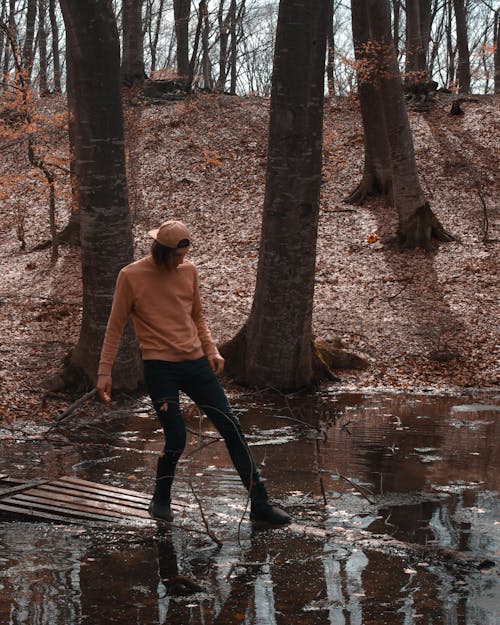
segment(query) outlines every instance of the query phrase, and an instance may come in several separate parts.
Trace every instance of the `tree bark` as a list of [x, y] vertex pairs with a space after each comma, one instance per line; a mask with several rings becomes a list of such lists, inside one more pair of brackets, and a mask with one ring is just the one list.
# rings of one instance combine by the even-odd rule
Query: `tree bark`
[[152, 75], [156, 69], [156, 60], [158, 44], [160, 32], [161, 23], [161, 19], [163, 14], [164, 8], [164, 0], [160, 0], [156, 22], [155, 24], [153, 37], [150, 41], [151, 65], [150, 71]]
[[400, 35], [400, 20], [401, 4], [401, 0], [392, 0], [393, 12], [393, 40], [396, 51], [399, 55]]
[[202, 61], [203, 81], [204, 89], [213, 90], [213, 83], [211, 69], [209, 42], [210, 27], [209, 20], [208, 9], [206, 0], [200, 0], [200, 10], [203, 20], [202, 32], [201, 36], [202, 42]]
[[[83, 292], [83, 313], [79, 339], [65, 372], [68, 382], [71, 373], [76, 371], [81, 383], [84, 378], [95, 384], [101, 346], [111, 306], [116, 277], [120, 269], [133, 259], [133, 240], [128, 206], [125, 166], [123, 117], [120, 96], [120, 71], [118, 34], [111, 4], [108, 0], [98, 3], [93, 0], [60, 0], [66, 27], [69, 73], [69, 97], [75, 110], [73, 123], [76, 177], [78, 186]], [[117, 387], [134, 389], [142, 376], [138, 349], [131, 332], [126, 332], [115, 366], [113, 377]]]
[[236, 95], [237, 66], [237, 36], [236, 32], [237, 28], [236, 5], [236, 0], [230, 0], [229, 17], [230, 48], [230, 95]]
[[28, 0], [27, 7], [26, 28], [26, 32], [22, 51], [23, 65], [24, 71], [25, 69], [27, 79], [30, 80], [32, 71], [34, 56], [34, 52], [33, 48], [34, 44], [35, 29], [35, 25], [37, 9], [37, 0]]
[[407, 79], [410, 84], [414, 84], [426, 79], [427, 71], [427, 56], [430, 37], [431, 7], [431, 0], [406, 0], [406, 29], [407, 33], [406, 56], [406, 65]]
[[334, 19], [334, 0], [330, 3], [328, 20], [327, 41], [327, 58], [326, 69], [328, 93], [332, 98], [335, 94], [334, 70], [335, 64], [335, 42]]
[[217, 89], [222, 92], [224, 92], [227, 74], [227, 49], [229, 34], [229, 13], [224, 19], [223, 15], [224, 5], [224, 0], [220, 0], [218, 12], [219, 40], [219, 74], [217, 82]]
[[391, 199], [392, 178], [391, 155], [381, 97], [379, 92], [376, 88], [376, 76], [366, 68], [371, 67], [373, 51], [370, 51], [370, 39], [369, 16], [365, 0], [351, 0], [353, 39], [357, 66], [358, 88], [358, 94], [364, 134], [364, 168], [361, 181], [351, 194], [344, 200], [348, 203], [355, 204], [362, 204], [369, 195], [388, 195]]
[[122, 0], [123, 49], [123, 54], [121, 70], [122, 81], [125, 85], [130, 86], [143, 82], [146, 76], [145, 73], [143, 43], [142, 18], [142, 0]]
[[38, 39], [39, 61], [39, 89], [40, 95], [48, 94], [47, 69], [47, 47], [46, 18], [46, 0], [38, 0]]
[[[9, 12], [8, 27], [10, 32], [13, 39], [17, 39], [17, 30], [16, 26], [15, 17], [16, 0], [9, 0]], [[3, 66], [3, 75], [6, 76], [8, 75], [10, 67], [10, 47], [7, 41], [6, 41], [4, 57]]]
[[256, 288], [251, 312], [245, 326], [222, 352], [235, 358], [228, 358], [229, 368], [242, 381], [251, 386], [291, 390], [309, 385], [313, 381], [312, 320], [316, 244], [321, 177], [324, 76], [329, 0], [306, 1], [280, 0], [273, 71], [266, 185]]
[[[4, 49], [7, 50], [8, 48], [4, 31], [1, 27], [0, 29], [0, 67], [2, 66], [2, 62], [4, 57]], [[5, 23], [6, 17], [6, 13], [7, 7], [6, 0], [2, 0], [0, 11], [0, 19], [2, 23]], [[0, 85], [0, 94], [2, 91], [2, 85]]]
[[189, 29], [190, 7], [190, 0], [174, 0], [174, 10], [175, 28], [177, 44], [177, 70], [179, 78], [187, 78], [189, 75], [190, 64], [189, 57]]
[[61, 93], [61, 74], [60, 63], [59, 40], [59, 29], [56, 14], [56, 0], [49, 0], [49, 14], [51, 26], [52, 40], [53, 69], [54, 79], [54, 93]]
[[379, 60], [377, 84], [382, 100], [384, 114], [391, 154], [393, 199], [398, 215], [399, 224], [398, 235], [403, 246], [410, 249], [418, 246], [428, 249], [431, 244], [432, 236], [445, 242], [453, 239], [446, 233], [430, 208], [420, 185], [416, 163], [412, 136], [397, 59], [396, 52], [391, 40], [391, 18], [388, 0], [366, 0], [369, 8], [370, 28], [374, 40], [377, 44], [376, 48]]
[[497, 9], [495, 13], [494, 20], [494, 43], [495, 47], [494, 62], [494, 93], [496, 94], [500, 93], [500, 9]]
[[458, 79], [458, 89], [459, 93], [470, 93], [470, 63], [467, 24], [467, 18], [464, 0], [453, 0], [455, 13], [457, 37], [458, 59], [457, 77]]
[[446, 30], [447, 52], [447, 88], [454, 90], [455, 86], [455, 58], [456, 50], [453, 45], [452, 36], [452, 32], [453, 28], [452, 23], [452, 0], [446, 0], [447, 20]]

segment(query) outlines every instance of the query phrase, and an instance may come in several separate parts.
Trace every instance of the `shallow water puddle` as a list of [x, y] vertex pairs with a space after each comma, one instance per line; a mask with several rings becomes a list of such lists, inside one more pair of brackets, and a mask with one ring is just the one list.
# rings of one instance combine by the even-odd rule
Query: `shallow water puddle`
[[[0, 521], [0, 623], [11, 625], [201, 624], [408, 625], [412, 623], [463, 625], [496, 625], [500, 619], [500, 585], [497, 577], [500, 540], [498, 489], [500, 459], [498, 454], [499, 414], [498, 397], [408, 395], [350, 394], [332, 391], [310, 397], [237, 396], [233, 400], [271, 494], [294, 513], [294, 525], [282, 530], [260, 530], [250, 527], [243, 490], [221, 443], [193, 436], [179, 469], [175, 495], [184, 505], [172, 528], [103, 528]], [[0, 472], [17, 477], [51, 477], [64, 474], [150, 492], [156, 457], [163, 443], [154, 418], [143, 415], [120, 414], [100, 426], [98, 431], [72, 424], [71, 431], [43, 440], [35, 430], [22, 436], [0, 436]], [[191, 432], [215, 433], [205, 419], [187, 418]], [[219, 547], [210, 539], [203, 524], [200, 505], [213, 534], [224, 543]]]

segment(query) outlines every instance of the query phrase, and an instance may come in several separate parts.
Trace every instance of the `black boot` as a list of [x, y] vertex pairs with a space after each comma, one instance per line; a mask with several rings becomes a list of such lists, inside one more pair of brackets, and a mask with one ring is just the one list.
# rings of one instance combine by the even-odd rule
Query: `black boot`
[[155, 493], [151, 501], [148, 509], [150, 514], [152, 518], [168, 522], [173, 522], [173, 514], [170, 503], [170, 500], [161, 500], [157, 498]]
[[169, 522], [173, 521], [173, 513], [171, 507], [171, 490], [175, 465], [164, 452], [158, 459], [155, 491], [148, 509], [150, 514], [153, 518]]
[[267, 526], [282, 526], [290, 523], [292, 519], [290, 515], [278, 506], [273, 505], [269, 502], [267, 493], [263, 481], [259, 481], [253, 485], [250, 494], [251, 501], [250, 518], [253, 522]]

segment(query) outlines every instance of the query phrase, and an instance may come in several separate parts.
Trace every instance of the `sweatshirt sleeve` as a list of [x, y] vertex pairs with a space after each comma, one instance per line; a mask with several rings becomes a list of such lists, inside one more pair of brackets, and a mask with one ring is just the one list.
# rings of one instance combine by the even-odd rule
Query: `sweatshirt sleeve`
[[108, 322], [102, 347], [98, 371], [98, 375], [111, 375], [112, 366], [118, 350], [125, 325], [131, 312], [133, 301], [132, 290], [126, 276], [122, 270], [119, 274], [117, 280], [113, 300], [112, 307]]
[[205, 356], [215, 355], [219, 355], [219, 353], [216, 345], [212, 338], [210, 331], [204, 317], [201, 304], [198, 276], [196, 268], [194, 270], [194, 276], [192, 317], [195, 323]]

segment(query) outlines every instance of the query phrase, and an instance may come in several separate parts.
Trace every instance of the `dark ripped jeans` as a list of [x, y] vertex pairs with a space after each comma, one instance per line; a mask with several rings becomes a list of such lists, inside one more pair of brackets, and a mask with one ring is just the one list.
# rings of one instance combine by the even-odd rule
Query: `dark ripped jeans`
[[179, 391], [183, 391], [208, 417], [223, 438], [233, 463], [245, 487], [249, 491], [252, 502], [258, 503], [267, 499], [265, 487], [261, 480], [238, 420], [232, 411], [222, 385], [211, 369], [206, 356], [199, 359], [176, 362], [156, 360], [144, 360], [144, 377], [147, 389], [165, 434], [165, 444], [164, 451], [158, 461], [155, 496], [162, 501], [170, 501], [172, 483], [174, 478], [176, 465], [186, 445], [186, 429], [179, 402]]

